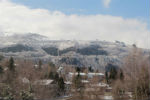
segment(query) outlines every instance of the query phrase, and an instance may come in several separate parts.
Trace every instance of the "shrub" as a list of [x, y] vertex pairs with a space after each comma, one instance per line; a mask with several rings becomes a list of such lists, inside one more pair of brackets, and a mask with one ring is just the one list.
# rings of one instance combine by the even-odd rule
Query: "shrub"
[[25, 91], [21, 91], [20, 95], [22, 100], [35, 100], [33, 98], [33, 94], [31, 92]]

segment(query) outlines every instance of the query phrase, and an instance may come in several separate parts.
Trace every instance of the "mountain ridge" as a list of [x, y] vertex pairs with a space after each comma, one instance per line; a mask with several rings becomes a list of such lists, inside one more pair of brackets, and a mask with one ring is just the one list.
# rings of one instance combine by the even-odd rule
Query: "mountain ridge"
[[[98, 41], [99, 40], [91, 41], [86, 41], [78, 40], [80, 41], [70, 40], [51, 40], [48, 38], [44, 36], [37, 34], [33, 34], [30, 33], [26, 34], [22, 34], [20, 35], [16, 34], [9, 36], [4, 37], [0, 37], [1, 41], [0, 46], [0, 51], [5, 57], [9, 57], [12, 56], [18, 58], [36, 60], [41, 59], [45, 62], [49, 62], [50, 61], [56, 63], [54, 64], [59, 64], [62, 66], [70, 65], [71, 66], [76, 66], [87, 67], [91, 66], [95, 68], [102, 69], [104, 69], [107, 64], [109, 63], [113, 63], [117, 65], [121, 64], [123, 58], [128, 55], [128, 53], [132, 50], [133, 46], [129, 45], [126, 45], [125, 43], [117, 41], [116, 42]], [[13, 50], [15, 51], [11, 51], [10, 48]]]

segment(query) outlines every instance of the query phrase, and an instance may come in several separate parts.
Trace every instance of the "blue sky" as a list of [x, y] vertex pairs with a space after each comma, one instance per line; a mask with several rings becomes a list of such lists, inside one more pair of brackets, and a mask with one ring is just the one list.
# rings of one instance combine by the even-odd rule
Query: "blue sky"
[[12, 0], [13, 2], [22, 4], [27, 6], [31, 8], [42, 8], [47, 9], [53, 11], [57, 10], [62, 12], [66, 14], [72, 14], [85, 15], [102, 14], [106, 14], [116, 16], [121, 16], [125, 18], [136, 18], [134, 17], [146, 19], [150, 18], [150, 0], [111, 0], [111, 2], [109, 6], [109, 8], [105, 8], [103, 4], [102, 0]]

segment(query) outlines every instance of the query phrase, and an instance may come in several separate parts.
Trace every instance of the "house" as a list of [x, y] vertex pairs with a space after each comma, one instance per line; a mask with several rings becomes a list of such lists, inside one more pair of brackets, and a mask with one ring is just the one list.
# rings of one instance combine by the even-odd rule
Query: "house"
[[[72, 77], [75, 75], [78, 75], [77, 71], [76, 73], [69, 72], [69, 76]], [[86, 73], [78, 73], [82, 76], [86, 76]]]
[[25, 76], [23, 79], [22, 77], [22, 82], [25, 84], [29, 84], [30, 82]]
[[[70, 72], [69, 72], [67, 76], [67, 80], [72, 81], [73, 77], [78, 75], [77, 71], [76, 73]], [[80, 73], [81, 78], [82, 77], [86, 77], [87, 76], [86, 73]]]
[[96, 84], [92, 84], [92, 87], [109, 87], [109, 85], [105, 83], [100, 83]]
[[39, 67], [36, 63], [34, 66], [35, 69], [39, 68]]
[[103, 77], [104, 77], [104, 74], [102, 73], [89, 73], [87, 74], [88, 78], [92, 78], [96, 76]]
[[87, 80], [81, 80], [82, 83], [87, 84], [90, 82]]
[[65, 81], [67, 82], [63, 82], [67, 85], [71, 85], [73, 83], [69, 81]]
[[106, 90], [106, 92], [112, 92], [112, 87], [107, 87]]
[[[102, 80], [103, 80], [105, 76], [103, 73], [79, 73], [80, 75], [81, 76], [85, 79], [89, 78], [90, 79], [95, 78], [93, 77], [98, 77], [100, 82]], [[72, 80], [73, 76], [74, 76], [78, 75], [77, 71], [76, 73], [69, 72], [68, 76], [69, 80]]]

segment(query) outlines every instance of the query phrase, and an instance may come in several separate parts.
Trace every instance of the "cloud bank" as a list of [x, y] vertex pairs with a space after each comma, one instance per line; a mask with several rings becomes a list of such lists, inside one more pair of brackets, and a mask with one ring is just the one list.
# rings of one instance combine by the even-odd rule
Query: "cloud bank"
[[104, 5], [104, 7], [109, 8], [109, 6], [111, 2], [111, 0], [102, 0], [102, 1]]
[[30, 9], [30, 8], [23, 5], [16, 4], [6, 0], [0, 0], [0, 34], [3, 35], [9, 35], [15, 33], [23, 34], [26, 33], [37, 33], [50, 37], [50, 39], [65, 39], [72, 40], [70, 39], [83, 40], [93, 40], [97, 39], [101, 40], [112, 41], [118, 40], [130, 44], [136, 43], [138, 46], [143, 47], [147, 47], [148, 44], [147, 37], [150, 32], [147, 28], [147, 24], [144, 22], [140, 21], [137, 19], [125, 19], [121, 17], [108, 15], [100, 15], [102, 14], [96, 15], [67, 15], [61, 12], [57, 11], [50, 11], [43, 9]]

